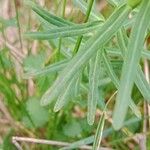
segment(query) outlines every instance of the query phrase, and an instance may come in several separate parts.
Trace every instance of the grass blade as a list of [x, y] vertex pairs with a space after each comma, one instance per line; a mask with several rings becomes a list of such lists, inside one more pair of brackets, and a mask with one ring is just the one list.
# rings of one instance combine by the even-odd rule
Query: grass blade
[[105, 113], [104, 111], [101, 117], [97, 128], [94, 142], [92, 150], [93, 149], [94, 150], [98, 150], [100, 148], [100, 144], [102, 139], [102, 135], [105, 122]]
[[96, 53], [98, 49], [110, 40], [113, 35], [114, 34], [115, 34], [118, 29], [123, 23], [124, 21], [127, 17], [129, 12], [130, 12], [130, 8], [125, 6], [122, 6], [113, 13], [113, 14], [104, 24], [93, 37], [91, 37], [79, 51], [72, 59], [66, 67], [61, 73], [55, 82], [50, 89], [48, 89], [41, 99], [41, 104], [43, 105], [47, 105], [53, 101], [58, 95], [65, 85], [69, 83], [70, 79], [84, 66], [86, 62], [88, 62], [91, 57]]
[[134, 79], [136, 74], [136, 70], [138, 65], [141, 54], [141, 50], [143, 47], [144, 40], [145, 36], [145, 33], [149, 24], [149, 20], [147, 19], [150, 15], [150, 1], [144, 0], [142, 1], [142, 5], [138, 14], [135, 21], [131, 35], [130, 42], [129, 42], [127, 54], [124, 63], [122, 71], [120, 87], [117, 95], [115, 107], [113, 115], [113, 127], [117, 130], [121, 128], [125, 119], [126, 114], [127, 112], [129, 101], [129, 99], [131, 95], [133, 84]]

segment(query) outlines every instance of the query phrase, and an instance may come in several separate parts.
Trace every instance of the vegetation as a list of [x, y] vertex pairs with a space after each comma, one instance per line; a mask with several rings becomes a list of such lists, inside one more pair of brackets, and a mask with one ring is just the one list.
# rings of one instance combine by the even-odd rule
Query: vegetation
[[149, 66], [150, 54], [149, 50], [150, 46], [150, 1], [144, 0], [58, 0], [27, 0], [21, 1], [17, 0], [11, 1], [8, 0], [0, 2], [1, 9], [4, 10], [0, 14], [0, 109], [0, 149], [5, 150], [16, 149], [20, 150], [27, 149], [43, 150], [47, 149], [51, 150], [91, 149], [96, 150], [100, 149], [137, 150], [145, 150], [150, 148], [148, 141], [149, 137], [150, 119], [149, 120], [150, 110], [150, 101]]

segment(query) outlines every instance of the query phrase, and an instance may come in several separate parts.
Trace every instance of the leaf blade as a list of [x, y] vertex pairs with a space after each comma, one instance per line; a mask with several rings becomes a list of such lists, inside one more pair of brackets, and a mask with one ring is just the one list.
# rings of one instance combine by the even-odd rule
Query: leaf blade
[[136, 19], [131, 35], [131, 39], [128, 46], [128, 51], [127, 56], [124, 63], [122, 71], [121, 81], [119, 90], [117, 95], [115, 107], [113, 114], [113, 127], [117, 130], [121, 128], [127, 112], [128, 107], [129, 99], [133, 85], [133, 81], [135, 76], [136, 71], [136, 67], [139, 61], [141, 53], [142, 46], [144, 42], [145, 33], [148, 25], [149, 23], [147, 19], [150, 14], [150, 1], [143, 0], [142, 7], [141, 7]]
[[[112, 67], [110, 62], [105, 53], [102, 53], [104, 63], [106, 67], [106, 69], [108, 73], [109, 76], [117, 89], [119, 89], [120, 84], [119, 81], [119, 80], [114, 71]], [[141, 118], [142, 114], [141, 116], [141, 113], [138, 108], [135, 104], [133, 100], [130, 98], [129, 102], [129, 106], [135, 115], [139, 118]]]
[[101, 24], [99, 21], [94, 21], [96, 22], [84, 23], [85, 24], [72, 25], [68, 27], [54, 28], [53, 29], [41, 32], [28, 32], [24, 34], [25, 37], [34, 39], [43, 40], [56, 39], [54, 38], [66, 37], [81, 36], [81, 35], [89, 33], [99, 28], [100, 28]]
[[[91, 57], [99, 48], [99, 45], [104, 45], [112, 36], [118, 29], [123, 23], [124, 21], [127, 17], [130, 10], [131, 9], [125, 6], [122, 6], [122, 7], [116, 10], [115, 12], [105, 24], [100, 28], [98, 33], [90, 39], [87, 42], [72, 59], [66, 67], [62, 72], [51, 88], [46, 91], [41, 100], [41, 104], [43, 105], [47, 105], [50, 103], [58, 96], [59, 92], [60, 91], [62, 90], [64, 85], [68, 84], [70, 79], [74, 76], [76, 72], [80, 70]], [[120, 15], [118, 18], [118, 14]], [[113, 25], [112, 23], [113, 21]]]
[[96, 55], [96, 56], [93, 57], [90, 61], [90, 66], [89, 81], [89, 86], [88, 101], [88, 105], [87, 120], [89, 125], [92, 125], [94, 122], [96, 110], [96, 108], [99, 97], [98, 84], [100, 72], [99, 68], [100, 64], [101, 53], [99, 50]]

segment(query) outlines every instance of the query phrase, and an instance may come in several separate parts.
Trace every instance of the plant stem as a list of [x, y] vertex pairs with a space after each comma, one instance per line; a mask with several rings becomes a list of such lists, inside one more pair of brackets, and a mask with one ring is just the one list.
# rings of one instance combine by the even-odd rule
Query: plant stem
[[[85, 23], [88, 21], [92, 8], [94, 1], [95, 0], [89, 0], [88, 8], [86, 14], [84, 22]], [[76, 43], [73, 53], [74, 53], [74, 56], [78, 51], [80, 46], [83, 38], [83, 36], [79, 36]]]
[[[58, 61], [60, 58], [60, 53], [62, 41], [62, 37], [61, 39], [60, 37], [59, 42], [57, 56], [58, 54], [57, 59]], [[65, 16], [65, 11], [67, 0], [63, 0], [63, 3], [62, 14], [63, 19]]]

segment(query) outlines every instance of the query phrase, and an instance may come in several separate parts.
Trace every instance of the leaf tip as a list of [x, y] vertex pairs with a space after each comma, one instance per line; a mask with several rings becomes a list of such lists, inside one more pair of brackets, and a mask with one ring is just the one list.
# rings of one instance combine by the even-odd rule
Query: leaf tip
[[41, 99], [40, 104], [42, 105], [40, 106], [45, 106], [49, 104], [49, 102], [46, 96], [44, 95]]
[[119, 122], [117, 118], [117, 121], [113, 115], [113, 120], [112, 125], [114, 129], [115, 131], [116, 129], [116, 131], [121, 129], [123, 125], [123, 124], [120, 120]]
[[87, 117], [87, 121], [90, 126], [92, 126], [94, 123], [94, 117], [93, 117], [88, 114]]
[[55, 105], [53, 110], [55, 111], [53, 112], [58, 112], [61, 108], [57, 105]]

